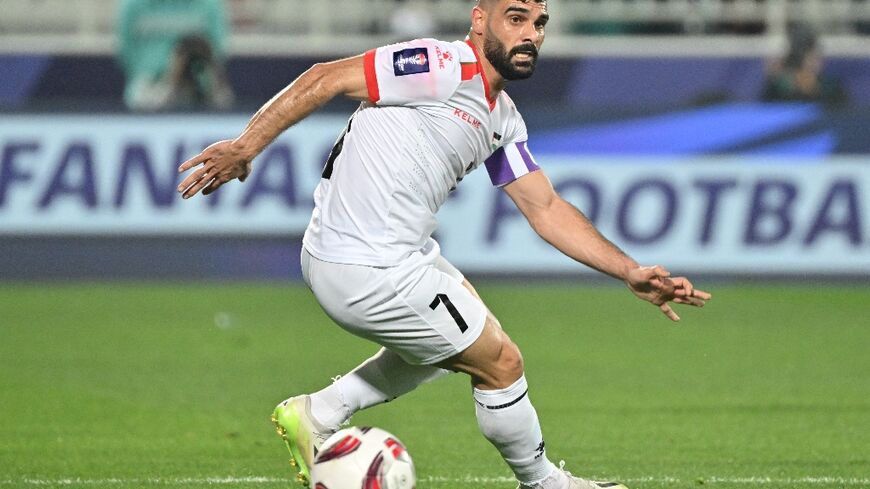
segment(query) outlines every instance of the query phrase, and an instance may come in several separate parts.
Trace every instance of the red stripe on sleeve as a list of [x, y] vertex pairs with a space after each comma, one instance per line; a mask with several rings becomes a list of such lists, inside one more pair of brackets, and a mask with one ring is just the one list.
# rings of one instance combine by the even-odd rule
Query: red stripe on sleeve
[[366, 52], [364, 56], [364, 64], [365, 76], [369, 99], [374, 104], [378, 102], [380, 98], [377, 76], [375, 65], [375, 56], [376, 50], [373, 49]]

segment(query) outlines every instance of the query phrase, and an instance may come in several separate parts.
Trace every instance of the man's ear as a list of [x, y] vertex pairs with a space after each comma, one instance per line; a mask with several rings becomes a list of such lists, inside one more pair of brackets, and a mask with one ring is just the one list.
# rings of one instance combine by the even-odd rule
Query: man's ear
[[478, 35], [483, 35], [485, 31], [485, 28], [487, 12], [482, 8], [478, 5], [473, 8], [471, 12], [471, 28], [472, 32]]

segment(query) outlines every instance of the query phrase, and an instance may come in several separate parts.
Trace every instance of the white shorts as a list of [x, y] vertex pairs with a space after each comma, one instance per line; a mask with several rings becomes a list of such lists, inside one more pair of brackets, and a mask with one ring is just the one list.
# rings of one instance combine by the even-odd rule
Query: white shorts
[[462, 274], [441, 256], [438, 243], [430, 239], [427, 245], [397, 266], [383, 267], [333, 263], [320, 260], [303, 248], [301, 259], [303, 277], [326, 313], [344, 329], [353, 334], [377, 343], [396, 353], [410, 364], [434, 364], [460, 353], [470, 346], [481, 335], [487, 314], [486, 306], [464, 286]]

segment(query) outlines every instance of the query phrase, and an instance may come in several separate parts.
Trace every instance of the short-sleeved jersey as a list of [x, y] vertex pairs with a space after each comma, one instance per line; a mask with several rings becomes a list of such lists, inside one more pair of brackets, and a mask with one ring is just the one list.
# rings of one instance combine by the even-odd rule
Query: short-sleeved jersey
[[351, 117], [328, 159], [314, 197], [316, 206], [302, 242], [311, 254], [324, 261], [391, 267], [422, 247], [437, 227], [435, 214], [464, 176], [484, 162], [494, 186], [502, 186], [539, 168], [528, 148], [526, 127], [513, 102], [503, 90], [496, 98], [490, 97], [488, 84], [475, 48], [469, 41], [445, 42], [432, 39], [423, 39], [374, 49], [363, 56], [369, 98]]

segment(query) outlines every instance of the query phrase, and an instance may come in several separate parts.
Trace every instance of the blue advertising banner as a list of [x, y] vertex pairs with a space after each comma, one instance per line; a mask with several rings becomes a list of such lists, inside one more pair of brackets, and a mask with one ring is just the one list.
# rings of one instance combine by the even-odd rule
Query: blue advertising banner
[[[15, 116], [0, 118], [0, 236], [251, 236], [300, 236], [310, 219], [312, 193], [329, 149], [346, 121], [342, 116], [313, 117], [284, 134], [257, 159], [254, 172], [245, 184], [233, 183], [212, 196], [183, 202], [174, 190], [181, 177], [175, 172], [179, 163], [213, 141], [234, 135], [248, 122], [244, 116], [110, 116]], [[604, 234], [643, 263], [662, 263], [676, 270], [736, 273], [870, 273], [870, 156], [787, 157], [771, 155], [653, 157], [617, 155], [580, 156], [540, 152], [537, 158], [559, 192], [590, 217]], [[466, 178], [440, 213], [437, 235], [446, 257], [467, 272], [574, 272], [584, 270], [538, 239], [504, 193], [492, 188], [484, 172], [477, 172]]]
[[[723, 273], [870, 273], [870, 158], [841, 158], [818, 165], [793, 165], [790, 160], [762, 159], [697, 158], [678, 160], [538, 157], [539, 161], [562, 196], [583, 211], [602, 233], [642, 263], [665, 264], [674, 269]], [[492, 192], [485, 176], [476, 175], [465, 180], [457, 196], [442, 209], [439, 238], [446, 255], [463, 270], [502, 272], [574, 272], [578, 267], [535, 235], [504, 192]]]
[[175, 190], [181, 179], [176, 170], [179, 164], [216, 140], [233, 137], [247, 124], [247, 116], [169, 116], [147, 117], [121, 116], [17, 116], [0, 118], [0, 234], [34, 235], [131, 234], [291, 234], [300, 232], [307, 224], [312, 206], [311, 193], [319, 178], [322, 164], [346, 119], [341, 117], [318, 117], [305, 121], [291, 131], [287, 131], [257, 158], [257, 168], [245, 185], [228, 185], [208, 199], [197, 198], [184, 203]]

